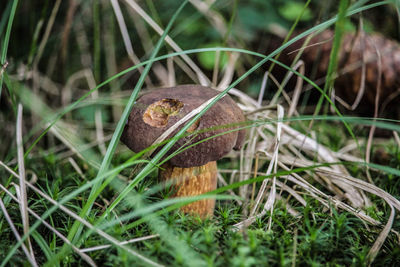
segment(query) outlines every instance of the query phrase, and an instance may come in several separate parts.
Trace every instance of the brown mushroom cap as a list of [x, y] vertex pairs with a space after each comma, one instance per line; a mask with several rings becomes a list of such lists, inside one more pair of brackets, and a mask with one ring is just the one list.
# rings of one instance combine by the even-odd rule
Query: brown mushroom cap
[[[138, 99], [133, 108], [121, 137], [122, 142], [135, 152], [138, 152], [153, 144], [156, 139], [187, 114], [211, 98], [217, 95], [219, 92], [210, 88], [198, 85], [183, 85], [174, 87], [158, 89], [150, 92], [144, 95]], [[168, 155], [183, 146], [186, 146], [198, 142], [204, 139], [239, 127], [240, 126], [231, 124], [243, 122], [245, 119], [243, 113], [233, 100], [227, 94], [215, 104], [196, 122], [188, 129], [188, 133], [194, 132], [194, 135], [184, 136], [177, 141], [167, 154]], [[168, 161], [174, 166], [184, 168], [203, 165], [211, 161], [215, 161], [221, 158], [229, 152], [232, 148], [236, 149], [240, 149], [243, 144], [245, 136], [245, 130], [240, 130], [227, 133], [198, 144], [193, 147], [183, 151], [172, 158]], [[181, 126], [171, 134], [168, 138], [170, 138], [180, 130]], [[209, 130], [206, 129], [217, 127]]]

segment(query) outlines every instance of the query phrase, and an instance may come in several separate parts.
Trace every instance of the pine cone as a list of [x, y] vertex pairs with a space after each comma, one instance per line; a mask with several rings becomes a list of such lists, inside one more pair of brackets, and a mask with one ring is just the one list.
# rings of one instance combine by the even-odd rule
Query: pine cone
[[[379, 102], [381, 111], [382, 105], [390, 104], [386, 109], [386, 113], [390, 112], [392, 116], [394, 111], [388, 109], [399, 108], [394, 103], [399, 101], [399, 97], [394, 97], [400, 89], [400, 45], [396, 42], [376, 33], [372, 34], [356, 34], [349, 33], [344, 35], [341, 46], [340, 54], [338, 62], [338, 76], [335, 81], [334, 85], [336, 94], [352, 106], [361, 88], [362, 72], [362, 67], [365, 63], [365, 90], [362, 94], [362, 98], [357, 110], [363, 112], [367, 111], [365, 115], [372, 115], [374, 109], [378, 83], [381, 74], [380, 100]], [[306, 72], [306, 76], [311, 78], [315, 81], [326, 78], [334, 36], [333, 30], [326, 30], [311, 39], [302, 53], [301, 58], [305, 63]], [[281, 62], [290, 65], [298, 53], [306, 38], [302, 38], [284, 50], [279, 58]], [[381, 63], [379, 67], [379, 56], [381, 59]], [[274, 48], [278, 47], [274, 44]]]

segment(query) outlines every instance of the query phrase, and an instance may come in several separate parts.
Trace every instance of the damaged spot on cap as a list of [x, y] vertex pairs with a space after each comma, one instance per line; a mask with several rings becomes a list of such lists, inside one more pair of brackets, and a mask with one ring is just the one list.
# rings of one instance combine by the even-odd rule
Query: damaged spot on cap
[[167, 126], [168, 122], [170, 116], [176, 116], [184, 105], [181, 101], [174, 99], [168, 98], [163, 99], [149, 105], [144, 113], [143, 117], [143, 121], [147, 124], [153, 127], [161, 128]]

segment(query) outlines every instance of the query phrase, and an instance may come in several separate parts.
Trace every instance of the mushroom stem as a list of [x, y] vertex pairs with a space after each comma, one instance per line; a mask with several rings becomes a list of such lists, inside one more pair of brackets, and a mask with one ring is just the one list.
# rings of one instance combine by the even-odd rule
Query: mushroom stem
[[[172, 179], [174, 180], [173, 186], [171, 187], [174, 192], [172, 197], [177, 197], [196, 196], [216, 189], [217, 185], [217, 168], [216, 161], [211, 161], [204, 165], [200, 166], [185, 168], [175, 167], [168, 163], [163, 165], [159, 173], [160, 180], [166, 182]], [[181, 211], [185, 213], [198, 215], [203, 218], [213, 215], [215, 203], [215, 199], [210, 198], [194, 202], [181, 207]]]

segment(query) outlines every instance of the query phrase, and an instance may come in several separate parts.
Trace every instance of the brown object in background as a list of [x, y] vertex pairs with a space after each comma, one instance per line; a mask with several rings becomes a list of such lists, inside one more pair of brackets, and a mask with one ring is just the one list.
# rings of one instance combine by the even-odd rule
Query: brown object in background
[[[182, 137], [176, 142], [164, 157], [167, 157], [179, 149], [195, 144], [196, 145], [180, 152], [163, 165], [159, 173], [161, 180], [166, 181], [172, 179], [176, 180], [174, 196], [196, 196], [216, 189], [217, 171], [215, 162], [233, 149], [240, 149], [243, 144], [245, 136], [245, 130], [230, 131], [239, 127], [238, 123], [244, 122], [245, 118], [241, 110], [227, 94], [205, 112], [187, 131], [188, 135]], [[197, 85], [183, 85], [174, 87], [153, 90], [139, 98], [133, 107], [121, 138], [122, 142], [136, 153], [150, 146], [166, 131], [190, 112], [220, 93], [213, 89]], [[183, 212], [197, 214], [203, 218], [213, 214], [215, 199], [208, 199], [194, 202], [181, 208]], [[166, 139], [172, 138], [184, 125], [181, 125], [169, 135]], [[158, 147], [153, 154], [157, 153], [162, 147]]]
[[[400, 89], [400, 45], [395, 41], [387, 38], [377, 33], [370, 34], [362, 33], [348, 33], [343, 36], [338, 64], [338, 76], [335, 81], [334, 85], [335, 89], [335, 94], [352, 106], [356, 100], [358, 94], [362, 97], [358, 106], [354, 105], [357, 111], [370, 116], [373, 114], [379, 79], [381, 74], [381, 80], [379, 110], [384, 112], [386, 116], [399, 118], [398, 114], [392, 114], [398, 111], [398, 105]], [[305, 62], [306, 76], [311, 77], [313, 81], [318, 81], [325, 78], [327, 73], [334, 36], [333, 30], [325, 30], [312, 38], [303, 51], [300, 58]], [[291, 45], [282, 52], [278, 60], [290, 66], [301, 48], [307, 37], [305, 37]], [[365, 63], [365, 83], [364, 92], [360, 91], [362, 83], [362, 67]], [[283, 42], [274, 40], [272, 46], [267, 50], [276, 49]], [[382, 61], [379, 65], [379, 57]], [[281, 71], [282, 67], [276, 67]], [[386, 107], [384, 111], [382, 109]]]

